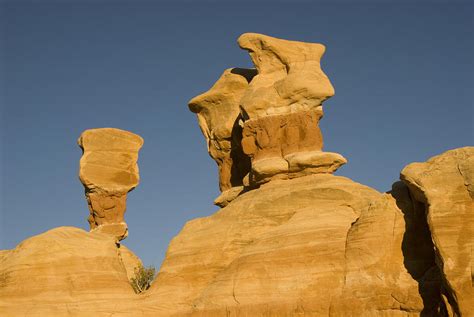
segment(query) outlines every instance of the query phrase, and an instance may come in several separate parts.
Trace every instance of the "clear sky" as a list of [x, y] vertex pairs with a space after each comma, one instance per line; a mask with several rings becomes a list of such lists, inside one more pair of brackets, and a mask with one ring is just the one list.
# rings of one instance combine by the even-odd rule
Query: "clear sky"
[[326, 150], [342, 153], [350, 161], [336, 173], [386, 192], [398, 178], [400, 170], [411, 161], [422, 161], [450, 149], [473, 144], [473, 85], [474, 81], [473, 4], [454, 1], [419, 1], [339, 2], [335, 3], [312, 1], [263, 2], [181, 1], [65, 1], [1, 1], [0, 82], [1, 148], [0, 249], [11, 248], [26, 238], [58, 226], [74, 226], [88, 229], [88, 211], [83, 189], [77, 175], [81, 151], [75, 142], [84, 129], [102, 127], [115, 127], [139, 133], [146, 140], [139, 157], [141, 184], [129, 194], [126, 217], [130, 235], [124, 242], [148, 264], [160, 265], [170, 239], [178, 233], [187, 220], [212, 214], [218, 209], [211, 203], [218, 194], [217, 167], [209, 156], [195, 116], [187, 108], [188, 99], [210, 88], [224, 70], [231, 67], [252, 67], [248, 54], [236, 45], [237, 36], [246, 32], [256, 32], [286, 39], [323, 43], [328, 47], [321, 65], [336, 89], [336, 95], [325, 103], [325, 116], [321, 123]]

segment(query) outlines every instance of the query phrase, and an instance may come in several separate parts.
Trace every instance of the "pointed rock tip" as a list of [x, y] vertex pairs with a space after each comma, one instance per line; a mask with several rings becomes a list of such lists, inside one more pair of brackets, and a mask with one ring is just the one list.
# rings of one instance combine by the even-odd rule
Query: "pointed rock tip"
[[229, 68], [224, 71], [219, 78], [209, 90], [203, 93], [192, 98], [188, 103], [188, 107], [190, 111], [194, 113], [198, 113], [204, 109], [203, 101], [208, 98], [214, 94], [221, 92], [229, 91], [233, 87], [228, 83], [232, 82], [243, 85], [247, 85], [257, 73], [257, 70], [253, 68], [252, 69], [242, 68], [234, 67], [236, 68]]

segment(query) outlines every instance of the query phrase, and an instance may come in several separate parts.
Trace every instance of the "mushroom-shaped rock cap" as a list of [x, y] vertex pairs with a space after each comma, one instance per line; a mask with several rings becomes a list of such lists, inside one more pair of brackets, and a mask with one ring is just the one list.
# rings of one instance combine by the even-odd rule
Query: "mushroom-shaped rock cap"
[[83, 150], [83, 155], [80, 161], [80, 168], [79, 177], [84, 186], [90, 190], [95, 188], [99, 188], [110, 193], [126, 193], [138, 185], [139, 181], [139, 171], [137, 163], [139, 150], [142, 146], [144, 142], [140, 136], [128, 131], [112, 128], [99, 128], [84, 131], [78, 139], [78, 144]]
[[326, 50], [323, 44], [283, 40], [260, 34], [252, 33], [247, 33], [240, 36], [238, 40], [240, 47], [248, 51], [259, 73], [253, 78], [240, 103], [244, 116], [253, 119], [270, 115], [292, 113], [302, 111], [312, 111], [321, 106], [323, 101], [334, 95], [334, 89], [328, 78], [321, 69], [320, 60]]
[[83, 150], [83, 155], [80, 160], [80, 166], [79, 177], [85, 188], [86, 199], [88, 204], [90, 213], [88, 219], [91, 231], [103, 232], [113, 236], [119, 241], [127, 237], [128, 233], [128, 227], [124, 220], [124, 215], [126, 208], [127, 193], [139, 184], [139, 172], [137, 163], [139, 150], [143, 144], [143, 139], [134, 133], [114, 128], [102, 128], [83, 131], [78, 140], [78, 144]]
[[238, 39], [238, 43], [241, 48], [247, 50], [251, 56], [253, 62], [260, 73], [273, 70], [275, 68], [280, 68], [285, 65], [287, 66], [297, 62], [314, 61], [319, 62], [325, 51], [325, 45], [318, 43], [310, 43], [280, 39], [265, 35], [256, 33], [243, 33]]

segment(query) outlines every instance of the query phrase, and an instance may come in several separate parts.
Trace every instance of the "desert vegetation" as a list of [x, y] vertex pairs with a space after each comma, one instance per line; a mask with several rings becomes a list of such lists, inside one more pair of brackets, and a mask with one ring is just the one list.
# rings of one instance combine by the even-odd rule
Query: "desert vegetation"
[[136, 293], [139, 294], [145, 291], [150, 287], [153, 280], [155, 276], [156, 270], [153, 266], [144, 267], [143, 265], [139, 265], [134, 269], [135, 275], [132, 279], [131, 277], [130, 283]]

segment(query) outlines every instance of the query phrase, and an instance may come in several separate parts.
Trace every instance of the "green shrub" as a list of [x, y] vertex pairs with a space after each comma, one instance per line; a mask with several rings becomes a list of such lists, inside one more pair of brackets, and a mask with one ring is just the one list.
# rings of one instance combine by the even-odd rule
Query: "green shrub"
[[155, 268], [152, 266], [145, 267], [142, 265], [140, 265], [134, 269], [135, 275], [130, 281], [131, 285], [136, 293], [138, 294], [143, 292], [149, 288], [155, 276]]

